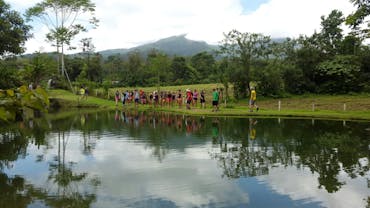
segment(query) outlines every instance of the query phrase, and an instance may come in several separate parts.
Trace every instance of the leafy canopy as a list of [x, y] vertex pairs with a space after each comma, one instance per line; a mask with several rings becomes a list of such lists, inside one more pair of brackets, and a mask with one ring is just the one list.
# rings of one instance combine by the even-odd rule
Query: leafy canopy
[[[52, 42], [57, 40], [57, 47], [58, 43], [70, 45], [70, 41], [78, 34], [81, 32], [84, 32], [88, 30], [88, 25], [93, 27], [97, 26], [98, 21], [95, 17], [94, 13], [95, 9], [95, 5], [89, 0], [45, 0], [26, 10], [26, 14], [27, 20], [33, 20], [34, 18], [39, 20], [48, 27], [50, 31], [47, 35], [47, 40]], [[88, 20], [88, 24], [83, 24], [86, 22], [78, 17], [82, 16], [87, 17], [87, 13], [92, 17]]]
[[31, 28], [30, 26], [25, 24], [24, 20], [21, 17], [19, 13], [10, 9], [10, 5], [6, 3], [2, 0], [0, 0], [0, 53], [0, 57], [6, 55], [15, 54], [19, 54], [24, 52], [24, 46], [25, 41], [31, 36], [29, 32]]

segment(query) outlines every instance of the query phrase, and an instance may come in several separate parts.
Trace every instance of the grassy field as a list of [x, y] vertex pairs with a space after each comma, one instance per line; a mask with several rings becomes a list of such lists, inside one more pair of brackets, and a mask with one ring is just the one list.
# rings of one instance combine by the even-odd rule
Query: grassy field
[[[167, 91], [176, 91], [180, 88], [183, 92], [188, 88], [193, 90], [196, 89], [199, 91], [205, 89], [207, 104], [206, 109], [201, 109], [199, 104], [190, 110], [186, 110], [184, 105], [180, 110], [178, 106], [170, 107], [161, 107], [155, 108], [149, 105], [139, 105], [138, 110], [152, 110], [186, 114], [212, 116], [238, 116], [242, 117], [251, 116], [258, 116], [267, 117], [271, 116], [284, 117], [307, 117], [331, 119], [366, 120], [370, 120], [370, 95], [363, 94], [357, 95], [312, 95], [294, 96], [290, 98], [272, 99], [257, 97], [258, 103], [260, 110], [257, 112], [249, 112], [247, 99], [236, 102], [225, 102], [223, 99], [220, 106], [220, 111], [216, 112], [211, 112], [211, 93], [213, 88], [222, 88], [221, 84], [201, 84], [199, 85], [187, 85], [168, 87], [161, 87], [160, 90]], [[128, 90], [132, 90], [135, 88], [117, 88], [110, 89], [111, 99], [102, 99], [90, 96], [85, 100], [80, 100], [78, 96], [67, 91], [59, 90], [54, 90], [50, 91], [50, 97], [58, 100], [64, 108], [78, 107], [87, 108], [114, 109], [118, 108], [123, 109], [122, 104], [116, 106], [113, 100], [113, 94], [118, 89], [119, 91]], [[138, 88], [147, 92], [151, 92], [158, 89], [154, 87], [148, 88]], [[134, 105], [125, 106], [126, 109], [135, 109]], [[279, 100], [280, 102], [280, 111], [279, 108]]]

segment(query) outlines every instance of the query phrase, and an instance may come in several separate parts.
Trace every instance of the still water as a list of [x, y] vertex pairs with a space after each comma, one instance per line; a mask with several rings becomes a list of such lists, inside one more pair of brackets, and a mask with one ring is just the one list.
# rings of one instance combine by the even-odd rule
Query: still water
[[0, 207], [188, 207], [330, 207], [357, 208], [370, 206], [370, 173], [369, 168], [370, 122], [363, 122], [265, 118], [206, 118], [160, 113], [114, 112], [87, 113], [77, 112], [72, 116], [60, 119], [49, 117], [27, 121], [8, 126], [0, 126]]

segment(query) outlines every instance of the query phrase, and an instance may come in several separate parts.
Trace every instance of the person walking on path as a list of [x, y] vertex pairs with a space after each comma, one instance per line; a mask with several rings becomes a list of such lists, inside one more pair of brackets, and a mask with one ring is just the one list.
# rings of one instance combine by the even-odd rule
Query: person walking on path
[[84, 94], [84, 98], [86, 101], [89, 94], [89, 92], [88, 87], [85, 87], [84, 90], [85, 90]]
[[212, 102], [213, 108], [212, 112], [218, 111], [219, 109], [218, 105], [219, 99], [219, 94], [218, 90], [214, 89], [213, 88], [212, 99], [213, 97]]
[[182, 94], [180, 88], [178, 91], [177, 100], [179, 108], [182, 108], [182, 102], [183, 102], [182, 98]]
[[116, 90], [115, 95], [115, 103], [117, 107], [119, 100], [120, 102], [120, 94], [118, 90]]
[[122, 91], [121, 95], [122, 93], [121, 97], [122, 105], [125, 106], [126, 95], [124, 91]]
[[134, 94], [134, 99], [135, 107], [138, 107], [139, 102], [140, 98], [140, 95], [137, 89], [135, 89]]
[[83, 100], [85, 97], [85, 88], [82, 86], [81, 85], [79, 92], [80, 96], [80, 100]]
[[205, 108], [205, 93], [203, 89], [200, 94], [200, 98], [201, 108]]
[[256, 108], [256, 111], [260, 110], [259, 109], [257, 105], [256, 104], [256, 91], [254, 87], [251, 87], [250, 97], [249, 104], [250, 112], [253, 112], [253, 108]]
[[192, 98], [193, 95], [191, 91], [192, 90], [187, 89], [186, 92], [186, 109], [190, 110], [190, 105], [192, 102], [193, 96]]
[[198, 92], [195, 88], [193, 94], [193, 100], [192, 104], [193, 108], [194, 106], [197, 107], [197, 102], [199, 93]]

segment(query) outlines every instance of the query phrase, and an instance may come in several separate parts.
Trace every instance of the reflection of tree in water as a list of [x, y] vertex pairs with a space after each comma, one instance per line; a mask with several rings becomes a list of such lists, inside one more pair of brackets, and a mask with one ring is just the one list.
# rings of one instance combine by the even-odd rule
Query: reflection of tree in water
[[198, 122], [199, 118], [195, 117], [179, 115], [175, 115], [167, 113], [150, 112], [148, 113], [134, 111], [132, 112], [122, 112], [121, 116], [118, 120], [122, 126], [124, 126], [128, 136], [136, 140], [143, 140], [143, 143], [152, 151], [152, 155], [158, 159], [161, 163], [166, 156], [170, 152], [170, 148], [179, 148], [181, 144], [185, 143], [186, 141], [177, 140], [180, 135], [185, 137], [200, 132], [201, 128], [201, 122]]
[[320, 187], [324, 186], [329, 193], [338, 191], [343, 184], [345, 183], [338, 181], [337, 176], [342, 169], [347, 173], [349, 177], [354, 178], [365, 175], [369, 170], [368, 164], [362, 164], [359, 162], [361, 158], [365, 158], [369, 155], [366, 154], [368, 142], [360, 137], [352, 134], [349, 130], [347, 133], [343, 132], [335, 132], [337, 133], [327, 132], [323, 133], [315, 137], [314, 141], [317, 145], [308, 146], [310, 152], [299, 150], [302, 163], [310, 167], [312, 172], [317, 172], [320, 174], [319, 179]]
[[0, 207], [27, 207], [34, 199], [35, 197], [40, 198], [45, 196], [45, 194], [38, 189], [36, 189], [31, 185], [29, 185], [25, 184], [25, 179], [19, 176], [16, 176], [12, 178], [8, 177], [5, 173], [0, 172]]
[[54, 131], [63, 131], [68, 132], [71, 130], [76, 130], [80, 131], [82, 135], [82, 139], [81, 152], [85, 155], [89, 155], [93, 154], [93, 149], [94, 151], [96, 145], [96, 141], [100, 139], [100, 138], [103, 133], [104, 129], [109, 129], [109, 122], [106, 121], [108, 120], [106, 117], [102, 116], [98, 113], [94, 113], [76, 112], [73, 117], [68, 117], [64, 119], [60, 119], [53, 121]]
[[323, 187], [330, 193], [338, 191], [345, 183], [338, 180], [338, 175], [341, 170], [345, 170], [350, 177], [364, 176], [369, 171], [369, 167], [367, 163], [363, 164], [359, 163], [360, 158], [368, 158], [367, 154], [368, 142], [365, 137], [359, 136], [360, 129], [355, 125], [346, 128], [338, 129], [337, 123], [333, 122], [317, 122], [316, 126], [312, 126], [309, 122], [301, 122], [297, 125], [295, 120], [290, 121], [288, 120], [279, 125], [267, 123], [271, 120], [262, 120], [258, 122], [265, 124], [257, 126], [257, 140], [248, 140], [246, 136], [234, 129], [242, 129], [248, 126], [245, 121], [241, 122], [237, 119], [231, 119], [226, 122], [217, 123], [217, 125], [213, 124], [213, 128], [217, 127], [220, 134], [216, 137], [212, 136], [213, 143], [218, 145], [210, 152], [212, 158], [217, 159], [220, 166], [223, 170], [223, 176], [233, 178], [255, 176], [268, 174], [270, 168], [278, 166], [295, 166], [298, 168], [309, 167], [311, 171], [319, 174], [318, 180], [319, 188]]
[[266, 162], [269, 161], [267, 152], [247, 140], [249, 127], [242, 123], [231, 119], [226, 121], [215, 118], [212, 121], [212, 141], [215, 148], [210, 153], [211, 157], [218, 160], [219, 165], [223, 171], [223, 177], [234, 178], [254, 176], [268, 174], [268, 167]]
[[[47, 199], [46, 203], [54, 207], [67, 207], [72, 205], [72, 207], [90, 207], [91, 203], [95, 201], [96, 195], [92, 193], [85, 192], [81, 193], [79, 189], [79, 185], [85, 185], [88, 175], [87, 173], [73, 173], [73, 166], [77, 163], [71, 162], [65, 162], [65, 153], [67, 148], [68, 138], [65, 138], [65, 132], [58, 132], [58, 155], [54, 159], [49, 165], [49, 174], [48, 181], [52, 183], [52, 185], [56, 186], [56, 190], [50, 190], [47, 192], [54, 192], [52, 199]], [[100, 183], [98, 179], [92, 179], [90, 184], [92, 184], [96, 188]]]
[[[29, 128], [17, 129], [2, 131], [0, 141], [0, 168], [11, 167], [11, 163], [21, 157], [26, 157], [29, 140], [38, 146], [48, 147], [48, 141], [45, 141], [45, 135], [50, 132], [60, 132], [58, 156], [50, 164], [49, 180], [50, 186], [46, 189], [35, 187], [25, 183], [25, 179], [17, 177], [11, 178], [4, 174], [6, 179], [1, 179], [0, 189], [5, 201], [14, 199], [13, 203], [17, 204], [16, 197], [25, 197], [19, 200], [27, 204], [30, 199], [38, 199], [53, 207], [69, 207], [76, 203], [76, 207], [87, 207], [95, 201], [94, 190], [82, 192], [80, 188], [87, 188], [86, 184], [93, 184], [90, 190], [95, 188], [100, 184], [99, 180], [89, 177], [87, 173], [79, 173], [75, 171], [76, 164], [64, 160], [67, 143], [63, 138], [63, 132], [69, 132], [73, 129], [81, 131], [84, 135], [83, 146], [81, 150], [84, 154], [92, 154], [95, 146], [95, 138], [99, 139], [105, 132], [112, 132], [118, 135], [122, 134], [145, 145], [159, 161], [163, 160], [172, 148], [181, 151], [196, 142], [203, 144], [207, 143], [206, 136], [212, 137], [213, 147], [210, 153], [212, 157], [217, 160], [223, 171], [223, 176], [233, 178], [254, 176], [268, 174], [270, 169], [275, 167], [294, 166], [298, 168], [309, 167], [313, 173], [318, 173], [318, 183], [329, 192], [336, 192], [345, 184], [338, 180], [339, 171], [345, 170], [351, 178], [367, 175], [369, 168], [368, 164], [359, 163], [359, 159], [368, 157], [368, 138], [363, 132], [364, 127], [357, 123], [348, 123], [346, 127], [341, 127], [335, 122], [316, 121], [314, 125], [309, 121], [301, 120], [282, 120], [280, 124], [274, 119], [258, 119], [258, 124], [254, 126], [256, 130], [256, 140], [248, 139], [249, 129], [248, 119], [237, 119], [219, 118], [216, 125], [212, 119], [204, 119], [179, 115], [152, 113], [134, 113], [121, 114], [117, 122], [110, 113], [84, 115], [83, 123], [79, 114], [72, 123], [70, 118], [52, 121], [52, 129], [43, 124], [33, 123], [42, 129], [35, 131]], [[11, 188], [5, 188], [19, 183], [23, 181], [21, 186], [17, 185]], [[5, 198], [13, 194], [17, 196], [11, 199]], [[40, 156], [40, 161], [44, 160]]]
[[0, 207], [5, 207], [9, 208], [14, 207], [27, 207], [36, 201], [42, 202], [46, 205], [52, 207], [73, 207], [77, 208], [84, 207], [90, 207], [93, 201], [95, 201], [95, 194], [81, 194], [77, 192], [72, 192], [69, 196], [65, 195], [64, 197], [58, 196], [51, 196], [49, 190], [42, 188], [36, 187], [31, 184], [27, 184], [25, 179], [20, 176], [8, 177], [5, 173], [0, 172]]
[[[344, 170], [352, 178], [365, 175], [369, 170], [369, 166], [358, 163], [360, 158], [368, 158], [368, 143], [363, 126], [358, 123], [348, 122], [345, 127], [340, 126], [341, 122], [327, 121], [294, 120], [282, 119], [280, 123], [273, 119], [258, 119], [258, 124], [253, 126], [256, 131], [256, 139], [250, 139], [250, 127], [248, 119], [238, 119], [218, 118], [218, 125], [214, 124], [213, 119], [203, 119], [195, 117], [154, 112], [146, 113], [132, 111], [134, 112], [121, 112], [117, 121], [112, 112], [101, 115], [92, 122], [88, 122], [96, 116], [89, 116], [81, 127], [75, 124], [75, 128], [82, 129], [84, 133], [92, 129], [99, 129], [97, 135], [105, 129], [122, 134], [121, 130], [125, 129], [125, 135], [136, 140], [140, 140], [152, 150], [152, 154], [161, 162], [172, 148], [186, 148], [187, 142], [181, 143], [183, 139], [177, 139], [192, 134], [202, 137], [211, 134], [214, 147], [211, 156], [219, 161], [220, 166], [224, 171], [224, 176], [232, 178], [262, 175], [269, 173], [269, 169], [274, 167], [295, 166], [299, 168], [309, 167], [311, 171], [319, 174], [318, 183], [329, 192], [334, 192], [339, 190], [343, 183], [337, 179], [340, 170]], [[110, 125], [114, 121], [115, 126]]]
[[[367, 148], [368, 142], [358, 134], [360, 131], [357, 122], [353, 126], [349, 125], [344, 128], [332, 121], [317, 121], [313, 124], [308, 120], [281, 120], [280, 125], [273, 119], [260, 119], [257, 125], [255, 119], [240, 119], [216, 118], [208, 119], [206, 124], [199, 125], [201, 120], [195, 117], [179, 116], [163, 113], [146, 114], [126, 113], [126, 124], [129, 128], [129, 135], [136, 138], [147, 138], [145, 142], [153, 150], [153, 154], [161, 161], [169, 151], [171, 137], [177, 137], [181, 134], [195, 134], [205, 131], [212, 135], [213, 149], [210, 153], [211, 157], [218, 160], [224, 176], [232, 178], [255, 176], [268, 174], [270, 168], [292, 166], [299, 168], [309, 167], [311, 171], [319, 174], [318, 180], [319, 186], [324, 188], [331, 193], [339, 190], [344, 184], [337, 179], [340, 169], [346, 171], [350, 177], [363, 176], [368, 171], [368, 165], [359, 165], [359, 159], [367, 157]], [[253, 124], [252, 128], [256, 133], [256, 139], [251, 139], [250, 132], [251, 127], [250, 122]], [[191, 124], [199, 122], [194, 129]]]
[[26, 156], [26, 149], [28, 145], [28, 139], [23, 137], [19, 134], [19, 132], [11, 130], [12, 131], [2, 132], [1, 131], [0, 150], [0, 169], [7, 167], [7, 168], [11, 168], [12, 164], [12, 162], [17, 160], [19, 156], [24, 157]]
[[[0, 169], [3, 169], [5, 167], [11, 168], [12, 162], [17, 160], [20, 156], [23, 158], [27, 156], [27, 148], [29, 143], [36, 145], [39, 149], [41, 145], [42, 146], [48, 147], [48, 144], [44, 136], [51, 130], [48, 126], [46, 121], [42, 119], [36, 119], [34, 120], [27, 120], [17, 123], [10, 125], [2, 126], [0, 129]], [[37, 160], [41, 161], [43, 157], [39, 156]]]
[[[100, 183], [99, 179], [94, 178], [88, 182], [88, 173], [74, 173], [73, 170], [74, 163], [65, 161], [65, 151], [67, 147], [67, 140], [64, 139], [64, 130], [61, 137], [58, 138], [58, 156], [49, 164], [49, 182], [50, 187], [46, 188], [39, 188], [31, 184], [27, 184], [26, 179], [20, 176], [9, 177], [1, 171], [5, 168], [12, 169], [12, 161], [16, 161], [20, 157], [27, 157], [27, 148], [32, 142], [40, 148], [40, 144], [46, 144], [45, 139], [45, 134], [49, 131], [46, 127], [35, 131], [30, 130], [26, 125], [21, 128], [13, 128], [9, 125], [7, 130], [1, 130], [0, 149], [0, 207], [24, 207], [36, 201], [52, 207], [89, 207], [94, 202], [96, 197], [93, 191], [80, 191], [79, 184], [87, 188], [86, 183], [90, 182], [89, 184], [96, 188]], [[44, 158], [41, 156], [37, 156], [37, 162], [41, 162]]]

